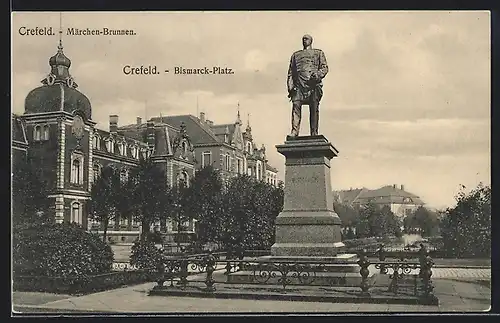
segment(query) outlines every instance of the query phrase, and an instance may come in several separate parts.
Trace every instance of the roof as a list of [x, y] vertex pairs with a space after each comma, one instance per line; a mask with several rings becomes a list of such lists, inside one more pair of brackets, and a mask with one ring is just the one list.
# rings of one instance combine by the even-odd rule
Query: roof
[[272, 166], [267, 163], [266, 164], [266, 170], [268, 170], [276, 173], [279, 171], [274, 167]]
[[24, 124], [18, 115], [12, 114], [11, 133], [13, 142], [14, 141], [21, 142], [21, 143], [28, 144], [26, 136], [25, 128]]
[[336, 193], [338, 194], [339, 202], [341, 203], [348, 204], [352, 204], [356, 199], [362, 192], [367, 190], [368, 189], [364, 188], [359, 189], [354, 189], [338, 191]]
[[220, 141], [225, 142], [224, 137], [224, 135], [228, 134], [228, 139], [227, 143], [232, 141], [232, 137], [234, 133], [235, 128], [235, 124], [220, 124], [218, 125], [211, 125], [210, 127], [213, 133], [217, 136]]
[[387, 185], [378, 189], [370, 190], [366, 188], [337, 191], [338, 198], [340, 203], [350, 204], [357, 203], [362, 204], [370, 202], [378, 204], [402, 204], [406, 203], [410, 204], [423, 205], [425, 204], [418, 196], [393, 185]]
[[215, 143], [219, 143], [219, 140], [213, 131], [208, 125], [201, 123], [199, 119], [191, 115], [181, 115], [177, 116], [173, 116], [155, 117], [151, 119], [156, 122], [162, 122], [170, 125], [179, 129], [183, 121], [186, 127], [186, 131], [189, 135], [191, 141], [194, 145], [198, 144]]

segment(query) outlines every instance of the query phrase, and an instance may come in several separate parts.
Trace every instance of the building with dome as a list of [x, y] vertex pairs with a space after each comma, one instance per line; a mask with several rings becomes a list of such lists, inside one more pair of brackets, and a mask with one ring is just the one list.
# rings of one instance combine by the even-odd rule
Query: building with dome
[[[64, 53], [61, 41], [56, 54], [49, 59], [50, 73], [41, 81], [42, 85], [28, 93], [25, 100], [24, 115], [12, 115], [12, 168], [16, 172], [16, 164], [28, 159], [42, 180], [46, 181], [49, 192], [49, 197], [53, 202], [53, 215], [57, 223], [65, 221], [76, 222], [89, 229], [100, 225], [90, 221], [88, 217], [87, 203], [92, 185], [103, 167], [110, 166], [119, 169], [122, 177], [126, 178], [130, 169], [138, 165], [140, 155], [151, 157], [164, 172], [167, 182], [171, 184], [179, 180], [188, 181], [190, 177], [194, 176], [195, 166], [193, 147], [183, 125], [174, 126], [153, 120], [138, 124], [132, 131], [123, 131], [118, 128], [119, 115], [110, 115], [108, 130], [96, 129], [96, 123], [92, 119], [92, 108], [90, 100], [78, 89], [78, 85], [70, 74], [71, 61]], [[131, 237], [136, 238], [140, 225], [130, 218], [112, 221], [109, 228], [111, 237], [124, 241]], [[113, 231], [119, 232], [114, 236]]]
[[[25, 100], [24, 113], [20, 115], [12, 115], [12, 169], [16, 172], [16, 165], [28, 160], [41, 179], [47, 183], [55, 222], [76, 222], [91, 230], [103, 230], [101, 224], [89, 220], [87, 204], [93, 183], [103, 167], [110, 166], [119, 169], [122, 178], [126, 178], [131, 168], [138, 166], [140, 156], [151, 157], [161, 170], [170, 185], [181, 180], [188, 182], [197, 169], [210, 165], [219, 170], [225, 179], [240, 174], [249, 174], [257, 179], [277, 185], [277, 171], [267, 164], [264, 146], [258, 148], [253, 140], [250, 123], [243, 132], [239, 111], [234, 124], [215, 125], [201, 113], [199, 117], [183, 116], [154, 117], [144, 122], [138, 117], [136, 124], [119, 126], [119, 115], [109, 115], [109, 129], [98, 129], [92, 118], [92, 103], [81, 91], [70, 73], [71, 61], [65, 54], [60, 40], [56, 54], [49, 59], [50, 73], [41, 81], [42, 85], [29, 92]], [[126, 242], [137, 239], [140, 225], [131, 218], [111, 220], [108, 229], [108, 238], [120, 242]], [[174, 232], [177, 227], [175, 223], [157, 223], [161, 231]], [[194, 231], [194, 222], [185, 224], [190, 232]], [[16, 209], [23, 206], [12, 206]]]

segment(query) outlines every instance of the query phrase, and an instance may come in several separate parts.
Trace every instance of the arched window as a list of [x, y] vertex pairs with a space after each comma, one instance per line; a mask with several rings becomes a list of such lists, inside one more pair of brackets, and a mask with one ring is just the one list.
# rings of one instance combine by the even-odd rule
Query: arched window
[[96, 149], [100, 149], [100, 142], [101, 138], [96, 134], [95, 136], [94, 134], [93, 143], [93, 148]]
[[49, 125], [45, 125], [43, 128], [43, 136], [42, 140], [49, 140]]
[[71, 159], [71, 183], [81, 185], [83, 184], [83, 164], [84, 166], [83, 160], [83, 156], [78, 154], [74, 154]]
[[40, 141], [41, 139], [41, 126], [37, 125], [34, 128], [34, 132], [33, 137], [35, 141]]
[[120, 142], [118, 148], [119, 146], [119, 151], [120, 155], [124, 156], [125, 154], [126, 156], [126, 146], [124, 142]]
[[81, 212], [81, 204], [78, 202], [73, 202], [71, 205], [71, 218], [70, 222], [75, 222], [80, 224], [82, 223]]
[[189, 178], [187, 172], [183, 171], [178, 175], [177, 180], [177, 185], [179, 186], [188, 187], [189, 185]]
[[95, 182], [99, 177], [101, 173], [101, 166], [97, 163], [93, 165], [93, 176]]
[[108, 139], [106, 142], [106, 148], [109, 153], [114, 153], [114, 141], [112, 139]]

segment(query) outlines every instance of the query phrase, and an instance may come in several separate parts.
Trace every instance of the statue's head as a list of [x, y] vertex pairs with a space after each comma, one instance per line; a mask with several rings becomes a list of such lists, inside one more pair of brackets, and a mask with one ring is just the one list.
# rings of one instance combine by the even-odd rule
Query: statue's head
[[304, 47], [304, 48], [309, 46], [311, 45], [313, 40], [312, 36], [311, 36], [307, 34], [302, 37], [302, 43]]

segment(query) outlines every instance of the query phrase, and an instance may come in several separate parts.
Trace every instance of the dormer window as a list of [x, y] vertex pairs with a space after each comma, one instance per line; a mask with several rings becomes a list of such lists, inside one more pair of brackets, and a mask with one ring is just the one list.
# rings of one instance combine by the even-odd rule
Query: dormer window
[[126, 146], [124, 142], [120, 142], [118, 146], [120, 155], [124, 156], [125, 154], [126, 156], [126, 150], [125, 148]]
[[106, 142], [106, 148], [109, 153], [114, 153], [114, 142], [110, 137]]
[[133, 158], [138, 159], [139, 159], [139, 147], [137, 145], [133, 145], [132, 147], [131, 145], [131, 153]]
[[247, 145], [247, 152], [250, 153], [252, 152], [252, 146], [250, 142], [248, 142]]
[[181, 145], [182, 145], [182, 149], [183, 153], [187, 153], [188, 149], [188, 146], [186, 142], [184, 140]]
[[100, 148], [100, 142], [101, 138], [97, 135], [96, 134], [93, 138], [93, 148], [99, 150]]

